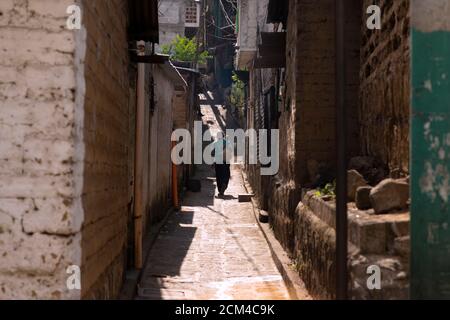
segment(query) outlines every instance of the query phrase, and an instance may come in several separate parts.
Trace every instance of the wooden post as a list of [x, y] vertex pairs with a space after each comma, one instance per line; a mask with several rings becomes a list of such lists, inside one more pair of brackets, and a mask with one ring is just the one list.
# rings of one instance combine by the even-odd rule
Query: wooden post
[[345, 96], [345, 86], [346, 82], [345, 69], [345, 4], [347, 0], [336, 0], [336, 17], [335, 49], [336, 51], [336, 77], [335, 81], [336, 89], [335, 101], [336, 109], [336, 132], [337, 140], [336, 165], [337, 169], [336, 184], [336, 299], [345, 301], [348, 297], [348, 276], [347, 263], [348, 247], [347, 230], [348, 226], [347, 217], [347, 165], [346, 161], [347, 151], [347, 126]]
[[[173, 205], [176, 210], [179, 210], [180, 206], [179, 207], [178, 190], [178, 184], [177, 169], [177, 165], [172, 162], [172, 195]], [[176, 145], [176, 141], [172, 141], [172, 150]]]
[[145, 78], [145, 64], [138, 64], [137, 94], [136, 115], [136, 131], [135, 144], [136, 148], [135, 153], [135, 188], [134, 192], [135, 196], [134, 224], [135, 228], [134, 240], [135, 244], [135, 269], [141, 269], [143, 262], [142, 244], [143, 220], [142, 222], [144, 211], [143, 192], [144, 178], [143, 171], [144, 165], [143, 160], [144, 152], [145, 118], [145, 90], [144, 86]]

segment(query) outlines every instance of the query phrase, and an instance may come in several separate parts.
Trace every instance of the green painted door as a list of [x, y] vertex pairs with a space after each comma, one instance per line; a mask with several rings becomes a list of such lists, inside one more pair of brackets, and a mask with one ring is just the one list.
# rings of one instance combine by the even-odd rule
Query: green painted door
[[443, 9], [447, 0], [428, 1], [428, 7], [423, 7], [425, 2], [412, 0], [412, 81], [411, 138], [411, 196], [412, 200], [411, 211], [411, 299], [450, 299], [450, 31], [444, 27], [450, 25], [444, 21], [450, 19]]

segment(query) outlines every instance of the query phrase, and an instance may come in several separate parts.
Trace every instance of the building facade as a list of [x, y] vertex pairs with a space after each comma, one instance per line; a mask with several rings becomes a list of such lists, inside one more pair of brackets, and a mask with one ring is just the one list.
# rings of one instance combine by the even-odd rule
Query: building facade
[[[0, 85], [0, 235], [0, 299], [16, 298], [65, 299], [94, 298], [101, 299], [117, 297], [123, 283], [125, 270], [131, 267], [139, 267], [142, 262], [142, 235], [149, 224], [159, 221], [171, 205], [171, 135], [173, 127], [173, 101], [176, 90], [185, 90], [186, 82], [170, 63], [135, 63], [136, 40], [147, 40], [147, 52], [151, 50], [150, 42], [157, 42], [158, 19], [156, 1], [150, 3], [146, 10], [139, 10], [142, 1], [75, 1], [81, 13], [81, 26], [72, 30], [67, 29], [67, 8], [75, 2], [57, 0], [29, 1], [7, 0], [0, 3], [1, 72], [3, 76]], [[80, 276], [81, 289], [69, 285], [70, 275]], [[145, 18], [135, 14], [145, 12]], [[141, 34], [132, 34], [138, 28]]]
[[[250, 129], [279, 129], [279, 172], [273, 177], [261, 176], [259, 165], [246, 165], [247, 176], [260, 206], [268, 212], [275, 235], [290, 256], [312, 295], [323, 298], [335, 298], [335, 269], [335, 206], [314, 196], [314, 192], [332, 184], [336, 176], [336, 147], [339, 136], [336, 131], [335, 14], [335, 0], [315, 1], [289, 0], [283, 1], [258, 1], [256, 5], [264, 7], [261, 11], [251, 9], [252, 1], [239, 1], [239, 28], [236, 67], [249, 72], [247, 124]], [[409, 1], [380, 2], [383, 29], [370, 31], [366, 26], [368, 1], [346, 1], [345, 30], [345, 85], [347, 116], [347, 157], [349, 170], [362, 160], [370, 161], [369, 169], [363, 173], [364, 178], [375, 185], [387, 177], [399, 178], [408, 175], [409, 147]], [[395, 296], [402, 298], [408, 295], [407, 275], [400, 281], [390, 280], [408, 268], [408, 250], [401, 251], [399, 247], [408, 245], [409, 213], [386, 215], [375, 221], [368, 218], [351, 204], [355, 199], [354, 195], [349, 204], [349, 220], [350, 258], [354, 267], [349, 269], [350, 295], [355, 298], [375, 298], [380, 296], [360, 289], [366, 267], [375, 260], [374, 255], [381, 255], [385, 259], [396, 259], [402, 266], [386, 276], [394, 285], [383, 292], [385, 298]], [[376, 246], [366, 246], [376, 239], [384, 239]], [[396, 232], [384, 231], [392, 225], [397, 226]]]

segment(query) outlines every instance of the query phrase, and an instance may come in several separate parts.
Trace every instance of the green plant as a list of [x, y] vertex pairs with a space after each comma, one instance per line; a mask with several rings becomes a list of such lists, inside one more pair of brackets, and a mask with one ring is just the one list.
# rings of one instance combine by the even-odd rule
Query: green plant
[[233, 84], [232, 85], [230, 97], [230, 103], [236, 107], [237, 108], [242, 108], [244, 107], [245, 99], [245, 85], [243, 81], [241, 81], [235, 72], [233, 72], [232, 77]]
[[[177, 35], [170, 44], [165, 44], [161, 46], [162, 53], [170, 55], [171, 59], [179, 61], [193, 62], [197, 54], [197, 44], [195, 38], [190, 39], [186, 37]], [[207, 58], [210, 57], [207, 51], [198, 52], [198, 57], [197, 61], [200, 63], [205, 63]]]
[[316, 196], [319, 197], [324, 197], [329, 196], [334, 197], [335, 195], [336, 185], [336, 181], [334, 181], [331, 183], [326, 184], [323, 188], [319, 188], [315, 193]]

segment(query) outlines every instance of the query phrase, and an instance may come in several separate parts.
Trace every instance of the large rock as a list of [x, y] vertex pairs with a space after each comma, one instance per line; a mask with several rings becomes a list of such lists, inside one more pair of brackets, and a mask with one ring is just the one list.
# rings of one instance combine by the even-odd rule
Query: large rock
[[374, 209], [376, 214], [387, 213], [394, 210], [398, 210], [407, 208], [407, 204], [409, 197], [409, 184], [402, 180], [386, 179], [379, 183], [377, 186], [373, 188], [370, 194], [370, 200]]
[[370, 199], [370, 193], [372, 189], [372, 187], [368, 186], [363, 186], [358, 188], [357, 188], [355, 200], [356, 206], [359, 210], [367, 210], [372, 208], [372, 205]]
[[358, 171], [354, 170], [350, 170], [347, 174], [347, 190], [348, 200], [351, 201], [355, 201], [356, 191], [359, 187], [366, 186], [368, 185], [367, 181], [364, 178]]

